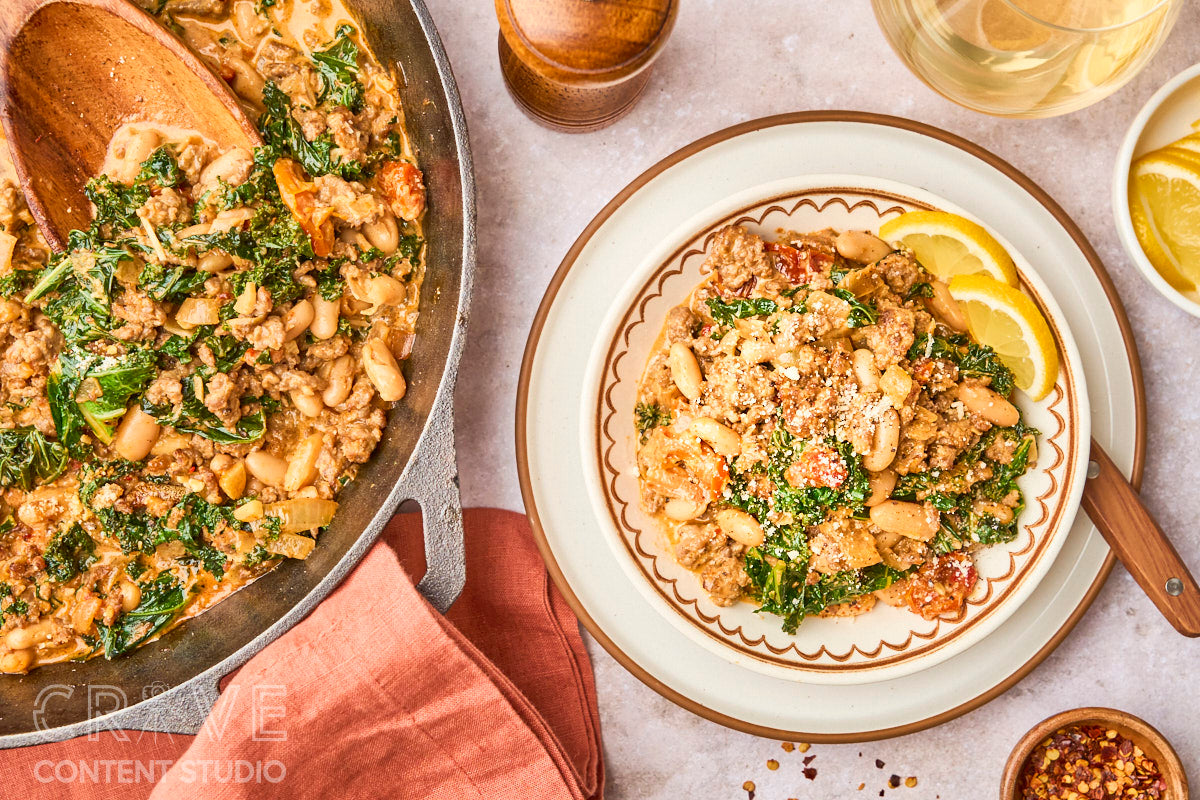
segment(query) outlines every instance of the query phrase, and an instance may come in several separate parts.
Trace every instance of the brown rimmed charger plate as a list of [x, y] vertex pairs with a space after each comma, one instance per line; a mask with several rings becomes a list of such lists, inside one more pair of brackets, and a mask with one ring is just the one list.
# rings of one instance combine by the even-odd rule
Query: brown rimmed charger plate
[[[1144, 449], [1144, 401], [1139, 362], [1127, 318], [1101, 262], [1076, 226], [1047, 194], [1010, 165], [980, 147], [938, 129], [897, 118], [853, 112], [805, 112], [748, 122], [703, 138], [658, 163], [622, 191], [586, 228], [558, 269], [534, 322], [521, 371], [517, 415], [518, 462], [522, 491], [538, 543], [553, 578], [589, 631], [627, 669], [662, 695], [706, 718], [757, 735], [835, 742], [865, 740], [905, 734], [947, 721], [996, 697], [1026, 675], [1062, 641], [1093, 601], [1115, 561], [1086, 518], [1081, 518], [1063, 555], [1071, 557], [1069, 576], [1049, 576], [1047, 592], [1082, 593], [1035, 611], [1055, 618], [1028, 637], [1003, 627], [972, 649], [996, 648], [996, 637], [1025, 638], [1007, 647], [1025, 660], [993, 667], [1003, 673], [979, 678], [978, 686], [910, 708], [891, 710], [854, 695], [861, 709], [838, 716], [831, 707], [822, 712], [816, 690], [831, 692], [848, 687], [796, 687], [811, 716], [787, 719], [783, 710], [750, 703], [755, 691], [745, 688], [737, 698], [696, 687], [747, 680], [744, 670], [723, 671], [665, 628], [631, 633], [632, 627], [650, 625], [628, 595], [637, 593], [594, 546], [585, 505], [578, 505], [573, 485], [582, 466], [569, 461], [576, 427], [558, 420], [579, 412], [571, 406], [571, 386], [578, 406], [578, 378], [587, 352], [564, 352], [575, 340], [586, 341], [605, 311], [591, 275], [571, 270], [624, 236], [649, 245], [663, 229], [642, 230], [624, 207], [633, 200], [641, 210], [673, 204], [678, 224], [721, 197], [774, 178], [811, 172], [845, 172], [923, 184], [990, 221], [1034, 261], [1064, 262], [1078, 274], [1055, 279], [1077, 281], [1076, 291], [1091, 294], [1101, 312], [1079, 311], [1085, 324], [1074, 325], [1087, 361], [1100, 373], [1088, 380], [1105, 399], [1093, 421], [1097, 439], [1118, 455], [1118, 462], [1140, 481]], [[738, 161], [736, 175], [723, 170], [741, 150], [755, 150], [759, 163], [768, 151], [773, 163], [754, 166]], [[702, 163], [707, 169], [700, 183], [692, 176], [695, 197], [678, 194], [679, 182]], [[1106, 354], [1099, 348], [1106, 335], [1110, 342], [1120, 334], [1126, 351]], [[1020, 230], [1041, 224], [1044, 239], [1022, 244]], [[583, 584], [594, 574], [608, 580], [603, 597]], [[559, 386], [556, 405], [545, 407], [542, 396], [550, 383]], [[940, 666], [904, 680], [937, 680]], [[897, 156], [926, 153], [928, 165]], [[944, 665], [950, 668], [973, 655], [969, 651]], [[577, 313], [566, 319], [559, 312], [564, 305]], [[544, 373], [550, 364], [556, 369], [551, 382]], [[899, 682], [879, 685], [896, 690]]]

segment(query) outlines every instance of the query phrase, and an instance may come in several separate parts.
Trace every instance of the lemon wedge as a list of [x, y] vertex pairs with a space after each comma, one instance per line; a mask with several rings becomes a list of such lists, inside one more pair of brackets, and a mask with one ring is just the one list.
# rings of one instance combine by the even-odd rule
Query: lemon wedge
[[916, 211], [906, 213], [883, 224], [880, 229], [879, 236], [890, 242], [900, 242], [912, 250], [920, 263], [929, 271], [944, 281], [959, 275], [981, 273], [1012, 286], [1017, 286], [1017, 274], [1012, 259], [1001, 245], [981, 226], [960, 216], [946, 212]]
[[1055, 385], [1059, 371], [1058, 353], [1050, 327], [1033, 301], [1016, 288], [984, 275], [959, 275], [949, 281], [949, 291], [967, 317], [972, 336], [979, 342], [991, 347], [1013, 373], [1016, 385], [1037, 401], [1045, 397]]
[[1129, 204], [1136, 235], [1143, 250], [1154, 267], [1175, 288], [1194, 297], [1200, 284], [1200, 158], [1189, 158], [1187, 153], [1175, 152], [1168, 148], [1146, 155], [1134, 162], [1129, 183]]

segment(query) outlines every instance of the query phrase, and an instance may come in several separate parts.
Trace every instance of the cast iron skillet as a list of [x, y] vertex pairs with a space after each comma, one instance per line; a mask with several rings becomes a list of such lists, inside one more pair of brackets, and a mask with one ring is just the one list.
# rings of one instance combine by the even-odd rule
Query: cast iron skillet
[[466, 128], [458, 92], [444, 49], [422, 0], [351, 0], [380, 63], [396, 66], [408, 125], [426, 179], [429, 199], [427, 269], [415, 346], [407, 367], [409, 393], [391, 413], [380, 445], [357, 479], [340, 496], [337, 516], [308, 561], [289, 561], [197, 618], [189, 620], [157, 641], [121, 659], [49, 665], [24, 676], [0, 676], [0, 749], [67, 739], [99, 729], [119, 728], [193, 733], [199, 730], [217, 696], [217, 682], [303, 618], [349, 573], [371, 546], [402, 500], [415, 499], [423, 510], [427, 572], [417, 588], [441, 611], [458, 596], [465, 579], [460, 504], [453, 438], [453, 393], [466, 324], [475, 257], [474, 184]]

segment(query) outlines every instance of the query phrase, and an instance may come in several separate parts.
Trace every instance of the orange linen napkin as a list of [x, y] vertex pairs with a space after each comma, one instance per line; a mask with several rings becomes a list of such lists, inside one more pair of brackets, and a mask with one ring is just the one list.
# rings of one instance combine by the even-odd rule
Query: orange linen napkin
[[0, 783], [4, 796], [35, 798], [330, 798], [599, 798], [604, 780], [594, 682], [577, 623], [546, 574], [524, 516], [497, 509], [466, 511], [468, 587], [444, 619], [416, 591], [402, 563], [415, 575], [422, 563], [419, 516], [399, 514], [351, 576], [309, 616], [251, 660], [227, 682], [204, 730], [197, 737], [127, 731], [107, 732], [50, 745], [0, 752]]

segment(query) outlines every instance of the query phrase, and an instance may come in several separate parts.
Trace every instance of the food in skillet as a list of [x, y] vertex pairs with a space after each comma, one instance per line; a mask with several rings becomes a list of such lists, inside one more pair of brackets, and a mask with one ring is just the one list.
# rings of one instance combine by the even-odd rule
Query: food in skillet
[[970, 336], [967, 318], [943, 282], [925, 270], [907, 247], [898, 249], [865, 232], [784, 233], [771, 242], [735, 225], [713, 237], [704, 268], [710, 275], [683, 304], [671, 310], [641, 380], [635, 414], [642, 505], [662, 523], [678, 563], [696, 572], [704, 589], [719, 606], [745, 599], [782, 618], [783, 629], [792, 633], [807, 615], [851, 616], [869, 611], [879, 598], [929, 618], [960, 612], [978, 577], [970, 554], [979, 547], [1014, 540], [1024, 499], [1016, 481], [1035, 461], [1037, 432], [1026, 426], [1010, 398], [1015, 377], [993, 350]]
[[343, 5], [243, 0], [156, 0], [146, 4], [229, 82], [259, 125], [265, 145], [254, 152], [218, 151], [197, 134], [138, 121], [122, 128], [113, 139], [103, 173], [88, 185], [95, 212], [91, 229], [72, 233], [68, 253], [50, 254], [14, 184], [0, 184], [0, 538], [0, 671], [12, 673], [67, 659], [120, 656], [216, 603], [287, 558], [306, 559], [338, 507], [335, 498], [380, 441], [389, 405], [405, 396], [406, 385], [399, 366], [412, 349], [422, 277], [424, 186], [407, 138], [394, 78], [371, 57]]

